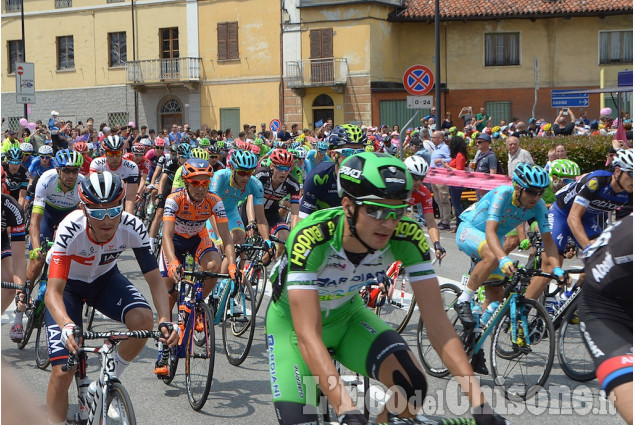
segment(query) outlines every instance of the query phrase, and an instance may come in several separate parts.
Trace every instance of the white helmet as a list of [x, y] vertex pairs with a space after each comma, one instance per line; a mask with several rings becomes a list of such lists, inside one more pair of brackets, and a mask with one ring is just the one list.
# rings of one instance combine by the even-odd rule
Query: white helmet
[[34, 149], [32, 145], [32, 144], [25, 142], [20, 145], [20, 150], [25, 153], [33, 153]]
[[612, 162], [613, 166], [619, 166], [622, 171], [628, 172], [632, 173], [633, 169], [633, 150], [631, 149], [625, 150], [620, 148], [617, 152]]
[[50, 155], [52, 156], [54, 152], [52, 147], [48, 145], [42, 145], [38, 150], [38, 154], [41, 155]]
[[413, 155], [408, 157], [404, 162], [411, 174], [416, 177], [425, 178], [429, 170], [429, 166], [427, 162], [424, 158], [417, 155]]

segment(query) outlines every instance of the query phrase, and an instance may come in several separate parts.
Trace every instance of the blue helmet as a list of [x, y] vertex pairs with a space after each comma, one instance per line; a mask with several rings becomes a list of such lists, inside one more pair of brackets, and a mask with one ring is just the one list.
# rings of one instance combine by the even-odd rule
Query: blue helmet
[[191, 147], [189, 143], [182, 143], [177, 146], [176, 150], [177, 154], [184, 157], [189, 158], [189, 157], [191, 153]]
[[7, 151], [6, 155], [7, 161], [20, 162], [22, 161], [23, 156], [23, 152], [17, 147], [12, 147]]
[[329, 146], [328, 142], [324, 141], [320, 141], [316, 143], [316, 148], [318, 151], [322, 151], [324, 152], [328, 150]]
[[80, 167], [83, 165], [84, 159], [81, 153], [67, 149], [63, 149], [58, 151], [55, 157], [56, 164], [58, 168], [65, 167]]
[[513, 176], [513, 181], [521, 187], [524, 188], [547, 188], [550, 184], [549, 174], [540, 166], [526, 163], [519, 163], [516, 167]]
[[249, 151], [238, 150], [234, 150], [231, 154], [230, 160], [230, 164], [234, 169], [238, 169], [251, 170], [257, 168], [258, 158], [253, 152]]
[[331, 149], [335, 149], [339, 148], [343, 146], [349, 142], [349, 136], [347, 131], [345, 127], [337, 125], [339, 126], [334, 127], [329, 134], [325, 139]]

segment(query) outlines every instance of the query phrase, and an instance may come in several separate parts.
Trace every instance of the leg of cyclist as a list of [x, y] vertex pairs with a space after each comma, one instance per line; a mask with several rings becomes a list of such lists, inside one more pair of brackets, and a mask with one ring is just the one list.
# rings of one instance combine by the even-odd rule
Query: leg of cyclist
[[[7, 250], [3, 249], [2, 251], [1, 268], [0, 266], [1, 273], [1, 277], [2, 281], [11, 282], [13, 279], [13, 261], [11, 251], [11, 247]], [[12, 304], [16, 291], [12, 289], [1, 289], [1, 303], [2, 313]], [[3, 237], [4, 240], [4, 234]]]
[[[222, 259], [218, 249], [215, 246], [212, 240], [208, 238], [202, 238], [196, 253], [195, 260], [201, 265], [201, 270], [219, 273], [221, 269]], [[207, 298], [212, 291], [217, 281], [216, 277], [215, 279], [206, 279], [203, 288], [203, 299]]]

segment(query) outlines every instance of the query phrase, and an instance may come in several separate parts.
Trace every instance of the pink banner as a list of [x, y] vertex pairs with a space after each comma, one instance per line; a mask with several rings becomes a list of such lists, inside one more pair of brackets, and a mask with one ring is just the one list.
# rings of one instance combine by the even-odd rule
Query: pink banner
[[505, 175], [463, 171], [455, 170], [448, 170], [444, 168], [431, 168], [424, 182], [427, 183], [463, 187], [471, 189], [475, 189], [490, 190], [502, 185], [511, 185], [511, 179]]

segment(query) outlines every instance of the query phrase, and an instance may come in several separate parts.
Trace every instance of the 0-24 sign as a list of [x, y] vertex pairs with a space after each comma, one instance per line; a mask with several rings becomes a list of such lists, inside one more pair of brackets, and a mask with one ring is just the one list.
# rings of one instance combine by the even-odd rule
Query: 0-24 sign
[[432, 108], [433, 104], [433, 96], [407, 96], [407, 109], [428, 109]]

